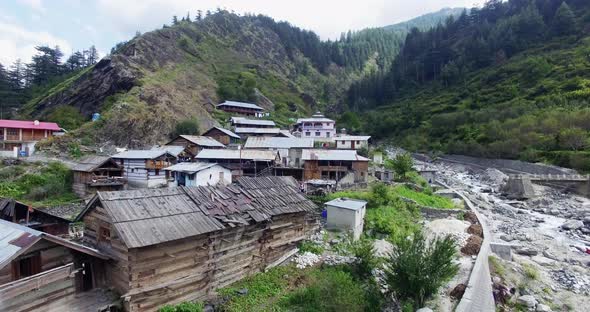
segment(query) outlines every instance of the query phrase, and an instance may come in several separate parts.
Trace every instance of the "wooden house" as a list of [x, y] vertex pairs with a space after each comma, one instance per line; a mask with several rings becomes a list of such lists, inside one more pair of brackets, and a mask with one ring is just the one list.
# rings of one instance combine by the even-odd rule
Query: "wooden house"
[[169, 186], [204, 186], [221, 184], [226, 185], [232, 183], [232, 177], [231, 170], [215, 163], [193, 162], [184, 162], [176, 164], [164, 169], [169, 172], [170, 179]]
[[166, 186], [168, 177], [163, 169], [170, 166], [176, 162], [176, 158], [166, 150], [161, 150], [156, 149], [152, 150], [130, 150], [111, 156], [123, 169], [123, 177], [127, 179], [129, 187], [136, 188], [148, 188]]
[[214, 293], [216, 289], [230, 284], [242, 278], [281, 263], [291, 255], [297, 252], [297, 244], [317, 229], [318, 219], [317, 206], [300, 193], [296, 181], [289, 177], [243, 178], [236, 183], [228, 186], [187, 187], [111, 192], [99, 192], [76, 219], [86, 224], [84, 236], [88, 243], [96, 246], [102, 252], [113, 257], [114, 261], [108, 263], [105, 272], [112, 285], [122, 295], [127, 311], [156, 311], [161, 305], [204, 299]]
[[368, 176], [368, 165], [369, 159], [365, 157], [358, 155], [355, 150], [337, 150], [315, 149], [307, 149], [302, 151], [302, 159], [304, 163], [304, 181], [316, 179], [341, 181], [344, 177], [351, 177], [347, 183], [354, 183], [367, 182]]
[[251, 149], [239, 149], [235, 150], [231, 149], [219, 150], [208, 149], [202, 151], [196, 156], [195, 160], [202, 162], [216, 163], [232, 170], [232, 174], [233, 178], [244, 175], [255, 176], [281, 162], [280, 154], [271, 150]]
[[226, 101], [216, 106], [217, 108], [226, 112], [239, 114], [241, 115], [261, 117], [265, 115], [263, 108], [255, 104], [233, 101]]
[[370, 136], [358, 136], [344, 135], [333, 138], [336, 142], [336, 149], [357, 149], [368, 148], [369, 144], [368, 143]]
[[229, 130], [223, 128], [217, 127], [213, 127], [201, 135], [203, 136], [210, 137], [223, 144], [227, 146], [232, 145], [238, 145], [240, 142], [240, 136]]
[[284, 167], [299, 167], [301, 164], [302, 149], [313, 149], [314, 145], [314, 139], [290, 137], [249, 137], [244, 145], [244, 150], [253, 149], [258, 149], [269, 150], [280, 153], [281, 161], [280, 165]]
[[218, 141], [210, 137], [204, 136], [180, 135], [175, 138], [162, 147], [164, 149], [168, 146], [179, 146], [183, 147], [186, 155], [191, 161], [202, 149], [221, 149], [225, 148], [225, 145]]
[[123, 167], [110, 157], [104, 156], [90, 156], [83, 158], [72, 168], [73, 174], [73, 190], [79, 197], [86, 197], [87, 195], [96, 193], [96, 191], [108, 191], [121, 190], [125, 188], [127, 183], [124, 177]]
[[69, 226], [72, 220], [53, 214], [50, 210], [33, 208], [31, 206], [13, 199], [5, 198], [0, 198], [0, 219], [18, 224], [43, 232], [55, 235], [68, 235], [69, 231]]
[[108, 257], [93, 249], [64, 239], [4, 220], [0, 220], [0, 311], [97, 311], [102, 307], [112, 304], [116, 299], [103, 290], [97, 290], [107, 285], [104, 273], [104, 265]]

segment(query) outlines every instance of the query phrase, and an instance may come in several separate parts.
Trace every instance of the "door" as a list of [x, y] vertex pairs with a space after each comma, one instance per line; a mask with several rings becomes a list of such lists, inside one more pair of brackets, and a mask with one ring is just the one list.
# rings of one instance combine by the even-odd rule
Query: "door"
[[82, 262], [82, 269], [81, 273], [82, 275], [80, 289], [82, 291], [88, 291], [92, 289], [93, 289], [93, 283], [92, 266], [90, 262]]

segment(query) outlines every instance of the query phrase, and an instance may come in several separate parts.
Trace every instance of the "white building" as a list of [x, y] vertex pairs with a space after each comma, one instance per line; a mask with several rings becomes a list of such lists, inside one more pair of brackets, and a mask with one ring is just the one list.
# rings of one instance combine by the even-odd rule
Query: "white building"
[[171, 165], [176, 162], [176, 158], [166, 150], [129, 150], [112, 156], [113, 159], [124, 168], [124, 177], [127, 179], [129, 187], [136, 188], [149, 188], [165, 186], [167, 183], [167, 174], [163, 169]]
[[351, 232], [354, 240], [359, 239], [362, 234], [367, 202], [362, 200], [343, 198], [338, 198], [331, 201], [324, 203], [327, 210], [327, 228], [332, 229], [339, 229], [346, 230]]
[[336, 148], [339, 149], [357, 149], [368, 148], [368, 142], [370, 138], [370, 136], [353, 136], [348, 135], [344, 136], [340, 136], [333, 139], [336, 141]]
[[286, 166], [299, 167], [303, 149], [312, 149], [314, 146], [314, 139], [283, 137], [249, 137], [244, 146], [244, 150], [253, 149], [265, 149], [278, 152], [281, 158], [281, 165]]
[[190, 162], [183, 163], [179, 163], [164, 169], [169, 173], [170, 178], [172, 181], [168, 186], [207, 186], [220, 184], [223, 185], [227, 185], [232, 183], [232, 179], [231, 170], [214, 163]]
[[331, 141], [335, 136], [336, 132], [335, 125], [335, 121], [325, 117], [324, 115], [317, 111], [311, 118], [302, 118], [298, 119], [295, 127], [295, 131], [300, 132], [301, 138], [313, 138], [317, 140], [326, 140]]

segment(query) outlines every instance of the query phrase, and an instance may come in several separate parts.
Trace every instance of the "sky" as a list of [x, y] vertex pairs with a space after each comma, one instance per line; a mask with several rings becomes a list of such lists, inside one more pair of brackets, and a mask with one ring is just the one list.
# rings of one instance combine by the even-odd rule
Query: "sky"
[[8, 0], [0, 2], [0, 63], [7, 66], [19, 58], [28, 63], [35, 52], [34, 47], [40, 45], [59, 46], [67, 56], [74, 51], [85, 49], [92, 45], [96, 46], [101, 57], [106, 55], [116, 43], [130, 39], [138, 30], [142, 33], [161, 28], [163, 24], [170, 24], [173, 15], [184, 16], [189, 12], [192, 18], [199, 9], [203, 11], [224, 8], [239, 14], [249, 13], [264, 14], [272, 17], [277, 20], [285, 20], [296, 26], [314, 31], [323, 39], [337, 39], [342, 32], [372, 27], [379, 27], [400, 22], [447, 7], [468, 7], [481, 6], [485, 0], [297, 0], [285, 1], [281, 0]]

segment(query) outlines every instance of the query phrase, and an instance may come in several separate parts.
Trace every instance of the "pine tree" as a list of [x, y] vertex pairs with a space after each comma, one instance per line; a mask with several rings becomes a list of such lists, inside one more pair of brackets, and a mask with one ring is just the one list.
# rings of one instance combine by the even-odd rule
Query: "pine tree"
[[179, 22], [177, 17], [175, 14], [172, 19], [172, 25], [178, 25]]
[[576, 29], [575, 16], [571, 9], [564, 0], [564, 2], [561, 5], [557, 10], [553, 19], [552, 26], [552, 30], [554, 34], [559, 36], [573, 34]]
[[191, 22], [190, 13], [191, 12], [187, 12], [186, 20], [187, 22]]
[[21, 59], [17, 59], [10, 68], [8, 72], [8, 78], [12, 89], [19, 90], [23, 89], [24, 87], [24, 67], [22, 62]]
[[196, 19], [197, 21], [201, 21], [202, 19], [202, 10], [198, 10], [197, 12]]
[[97, 63], [99, 59], [99, 55], [97, 50], [95, 46], [93, 45], [89, 48], [88, 53], [86, 59], [86, 66], [91, 66]]

